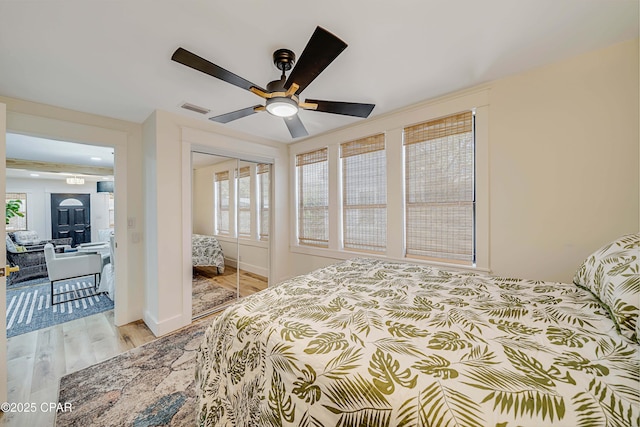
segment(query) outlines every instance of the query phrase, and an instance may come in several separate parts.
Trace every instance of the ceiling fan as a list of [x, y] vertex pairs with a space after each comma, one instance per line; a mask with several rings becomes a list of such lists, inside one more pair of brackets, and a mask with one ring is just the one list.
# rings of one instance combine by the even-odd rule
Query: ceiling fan
[[[262, 111], [266, 111], [275, 116], [283, 118], [292, 138], [307, 136], [308, 133], [297, 113], [302, 109], [365, 118], [369, 116], [375, 105], [359, 103], [306, 99], [302, 103], [298, 95], [348, 46], [342, 40], [321, 27], [317, 27], [308, 42], [295, 66], [295, 54], [289, 49], [278, 49], [273, 54], [274, 65], [282, 72], [281, 79], [268, 82], [266, 90], [239, 76], [199, 56], [180, 47], [174, 53], [171, 58], [174, 61], [249, 91], [266, 100], [265, 105], [256, 105], [210, 118], [213, 122], [226, 123]], [[284, 73], [291, 70], [288, 79]]]

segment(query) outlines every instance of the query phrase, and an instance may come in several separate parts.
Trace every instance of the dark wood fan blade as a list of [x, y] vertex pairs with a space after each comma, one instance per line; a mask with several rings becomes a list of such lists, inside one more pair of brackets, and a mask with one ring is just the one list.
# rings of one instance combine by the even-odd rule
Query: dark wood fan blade
[[305, 103], [313, 104], [317, 104], [315, 111], [352, 116], [356, 117], [367, 118], [370, 114], [375, 106], [375, 104], [354, 103], [348, 102], [328, 101], [308, 99], [305, 99]]
[[171, 58], [172, 60], [209, 75], [246, 90], [250, 90], [252, 86], [259, 89], [264, 92], [265, 90], [247, 80], [242, 78], [231, 72], [199, 56], [180, 47], [174, 52]]
[[213, 117], [208, 119], [220, 123], [225, 123], [251, 115], [257, 112], [255, 109], [263, 106], [259, 105], [254, 105], [256, 106], [249, 107], [232, 112]]
[[293, 138], [303, 137], [308, 135], [308, 133], [302, 122], [297, 114], [290, 117], [282, 119], [285, 121], [290, 133]]
[[317, 27], [303, 51], [285, 83], [285, 89], [289, 89], [293, 83], [299, 84], [296, 94], [300, 93], [347, 47], [347, 44], [331, 33], [320, 27]]

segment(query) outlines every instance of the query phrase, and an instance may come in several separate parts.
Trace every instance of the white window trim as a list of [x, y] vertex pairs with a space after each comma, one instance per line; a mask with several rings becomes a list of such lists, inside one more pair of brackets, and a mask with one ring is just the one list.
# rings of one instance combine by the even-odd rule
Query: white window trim
[[[328, 147], [329, 175], [329, 248], [317, 248], [297, 244], [297, 178], [291, 181], [290, 195], [292, 200], [290, 230], [290, 252], [339, 260], [360, 257], [380, 258], [395, 261], [432, 265], [461, 270], [470, 270], [480, 272], [490, 272], [489, 236], [489, 90], [485, 88], [424, 103], [344, 129], [306, 140], [290, 146], [290, 170], [295, 172], [295, 155], [324, 147]], [[404, 174], [402, 136], [404, 127], [432, 119], [475, 109], [475, 141], [476, 229], [476, 265], [468, 266], [408, 258], [404, 258], [404, 208], [403, 191], [395, 191], [404, 187]], [[387, 252], [379, 255], [342, 248], [341, 235], [342, 220], [341, 213], [341, 199], [339, 149], [341, 143], [370, 135], [376, 133], [385, 133], [385, 142], [387, 158]]]

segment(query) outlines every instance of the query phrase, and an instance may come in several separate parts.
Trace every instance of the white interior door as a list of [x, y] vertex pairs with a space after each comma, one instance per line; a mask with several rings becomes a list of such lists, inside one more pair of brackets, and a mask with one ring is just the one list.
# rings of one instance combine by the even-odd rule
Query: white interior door
[[[0, 274], [0, 305], [0, 402], [7, 402], [7, 347], [6, 324], [6, 277]], [[6, 181], [6, 106], [7, 105], [0, 103], [0, 199], [5, 201]], [[6, 245], [0, 244], [0, 267], [6, 267]], [[6, 239], [6, 230], [3, 233]]]

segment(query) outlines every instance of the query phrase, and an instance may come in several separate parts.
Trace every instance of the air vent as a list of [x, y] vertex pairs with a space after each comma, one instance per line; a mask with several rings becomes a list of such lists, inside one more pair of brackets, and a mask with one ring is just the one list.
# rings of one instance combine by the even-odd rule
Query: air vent
[[180, 107], [203, 115], [210, 113], [210, 110], [205, 108], [188, 103], [183, 103]]

